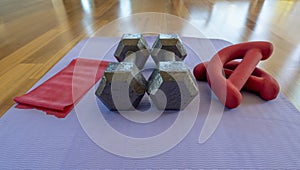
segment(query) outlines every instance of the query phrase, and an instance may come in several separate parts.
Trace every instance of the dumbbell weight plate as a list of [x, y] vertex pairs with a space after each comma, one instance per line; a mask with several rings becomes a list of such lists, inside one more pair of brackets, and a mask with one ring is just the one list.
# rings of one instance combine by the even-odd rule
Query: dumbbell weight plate
[[184, 60], [187, 55], [186, 51], [180, 38], [178, 34], [159, 34], [156, 39], [152, 47], [151, 55], [156, 64], [157, 64], [161, 61], [180, 61]]
[[121, 62], [119, 63], [115, 62], [111, 62], [108, 66], [100, 82], [99, 86], [96, 91], [96, 95], [109, 110], [134, 110], [139, 104], [145, 93], [147, 85], [147, 81], [146, 80], [137, 67], [133, 63], [129, 62]]
[[147, 92], [151, 98], [153, 102], [159, 109], [164, 110], [181, 110], [185, 108], [194, 98], [198, 93], [198, 87], [190, 71], [185, 64], [181, 61], [170, 61], [166, 62], [159, 62], [158, 69], [154, 70], [150, 77], [148, 81], [148, 85]]
[[142, 34], [124, 34], [121, 39], [116, 50], [114, 54], [115, 58], [120, 62], [132, 62], [140, 69], [142, 69], [147, 61], [150, 54], [149, 47], [147, 42], [144, 38]]

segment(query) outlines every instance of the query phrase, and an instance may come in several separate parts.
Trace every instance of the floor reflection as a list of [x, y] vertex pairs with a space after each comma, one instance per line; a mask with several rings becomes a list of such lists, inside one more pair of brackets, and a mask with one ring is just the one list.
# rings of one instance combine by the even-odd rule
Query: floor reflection
[[118, 16], [120, 17], [124, 17], [128, 16], [132, 14], [131, 4], [131, 0], [121, 0], [119, 4]]
[[[222, 1], [217, 1], [212, 7], [212, 9], [206, 12], [209, 12], [206, 16], [205, 20], [202, 18], [203, 14], [199, 18], [195, 17], [190, 18], [189, 21], [200, 29], [206, 37], [215, 38], [219, 38], [226, 39], [234, 43], [242, 41], [244, 26], [247, 20], [248, 14], [249, 2], [247, 1], [232, 2]], [[192, 16], [195, 15], [191, 14]]]
[[85, 13], [90, 15], [91, 13], [92, 15], [93, 8], [93, 4], [92, 6], [93, 1], [85, 0], [81, 0], [80, 3], [81, 1], [81, 5], [83, 9], [83, 10]]

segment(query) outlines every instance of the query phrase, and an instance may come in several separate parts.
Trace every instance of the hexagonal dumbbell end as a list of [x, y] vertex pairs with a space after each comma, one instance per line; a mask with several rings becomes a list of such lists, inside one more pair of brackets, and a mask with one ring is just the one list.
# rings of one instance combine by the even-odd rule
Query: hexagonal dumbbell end
[[134, 110], [139, 104], [145, 93], [147, 86], [147, 82], [137, 67], [133, 63], [129, 62], [124, 62], [116, 63], [118, 62], [113, 62], [108, 65], [106, 70], [95, 93], [96, 95], [108, 109], [113, 111], [120, 110], [118, 111], [125, 110]]
[[161, 61], [180, 61], [184, 60], [187, 55], [186, 51], [183, 45], [181, 40], [178, 35], [179, 34], [159, 34], [157, 38], [152, 47], [151, 55], [156, 64], [157, 64]]
[[120, 62], [133, 62], [139, 69], [143, 68], [150, 54], [149, 47], [147, 43], [142, 34], [124, 34], [121, 39], [116, 50], [114, 54], [115, 58]]
[[148, 81], [148, 87], [147, 92], [150, 96], [153, 102], [157, 107], [158, 109], [165, 110], [181, 110], [185, 108], [194, 98], [198, 93], [198, 87], [190, 71], [184, 63], [179, 61], [171, 61], [169, 62], [159, 62], [158, 69], [154, 70], [150, 77]]

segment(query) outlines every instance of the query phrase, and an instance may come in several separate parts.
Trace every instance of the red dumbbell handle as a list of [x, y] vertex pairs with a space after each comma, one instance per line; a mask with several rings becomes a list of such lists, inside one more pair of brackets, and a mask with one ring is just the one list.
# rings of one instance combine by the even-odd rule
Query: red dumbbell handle
[[[265, 100], [271, 100], [275, 99], [278, 95], [280, 90], [280, 87], [277, 81], [270, 75], [264, 71], [258, 68], [255, 68], [253, 72], [243, 87], [243, 89], [260, 95], [261, 98]], [[241, 64], [238, 62], [233, 61], [228, 63], [224, 66], [224, 68], [226, 76], [230, 76], [233, 72], [232, 70], [234, 70]]]
[[[249, 42], [245, 43], [242, 43], [230, 46], [225, 48], [221, 50], [208, 62], [207, 67], [207, 77], [211, 84], [211, 88], [219, 99], [225, 106], [229, 108], [233, 108], [237, 107], [240, 103], [242, 99], [242, 94], [241, 96], [240, 90], [244, 85], [247, 79], [255, 68], [255, 63], [257, 64], [261, 58], [261, 60], [267, 59], [271, 55], [273, 47], [271, 43], [267, 42]], [[227, 79], [222, 75], [223, 66], [230, 61], [237, 59], [241, 59], [245, 57], [246, 59], [241, 62], [243, 63], [238, 69], [238, 71], [234, 71], [232, 78]], [[233, 82], [230, 80], [234, 80]]]
[[[267, 100], [271, 100], [276, 98], [279, 92], [280, 87], [276, 80], [271, 76], [269, 74], [258, 68], [255, 68], [251, 75], [247, 80], [245, 84], [242, 89], [248, 91], [258, 94], [262, 99]], [[208, 63], [207, 61], [196, 66], [193, 71], [194, 75], [196, 79], [201, 81], [205, 81], [207, 80], [206, 73], [206, 68], [205, 68]], [[230, 77], [235, 69], [237, 68], [240, 63], [241, 62], [232, 61], [224, 65], [224, 71], [226, 78]]]
[[249, 77], [252, 73], [256, 67], [256, 66], [262, 58], [263, 57], [260, 49], [256, 48], [252, 49], [249, 49], [251, 50], [247, 51], [243, 59], [240, 64], [236, 67], [228, 79], [238, 90], [241, 90], [242, 88], [245, 84]]

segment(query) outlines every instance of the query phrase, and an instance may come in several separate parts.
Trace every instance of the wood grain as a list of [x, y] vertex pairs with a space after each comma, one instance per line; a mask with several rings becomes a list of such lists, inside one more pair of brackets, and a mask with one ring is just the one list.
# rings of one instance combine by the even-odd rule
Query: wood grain
[[259, 65], [276, 78], [280, 82], [281, 92], [300, 110], [300, 36], [299, 32], [300, 24], [300, 2], [296, 0], [281, 0], [275, 1], [253, 0], [238, 1], [224, 0], [133, 0], [53, 0], [46, 1], [34, 0], [0, 0], [0, 117], [14, 104], [13, 98], [24, 93], [31, 87], [76, 44], [84, 38], [92, 36], [118, 36], [130, 32], [134, 33], [139, 32], [148, 34], [165, 33], [177, 33], [183, 36], [189, 36], [224, 39], [234, 43], [258, 40], [271, 41], [275, 47], [275, 51], [272, 57]]

